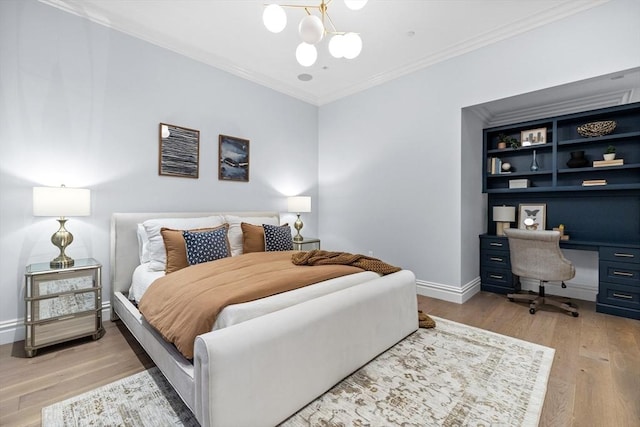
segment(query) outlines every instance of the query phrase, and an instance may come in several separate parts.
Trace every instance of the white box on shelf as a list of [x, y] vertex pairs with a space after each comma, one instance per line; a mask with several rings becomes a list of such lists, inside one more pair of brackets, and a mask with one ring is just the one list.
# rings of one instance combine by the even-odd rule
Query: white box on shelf
[[509, 188], [511, 189], [528, 188], [529, 186], [529, 180], [527, 179], [511, 179], [513, 180], [509, 180]]

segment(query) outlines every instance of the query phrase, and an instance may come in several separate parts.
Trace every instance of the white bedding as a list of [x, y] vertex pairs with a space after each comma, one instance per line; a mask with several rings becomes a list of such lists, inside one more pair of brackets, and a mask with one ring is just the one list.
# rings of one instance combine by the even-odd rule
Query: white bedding
[[[363, 283], [381, 276], [377, 273], [366, 271], [344, 276], [258, 300], [227, 306], [216, 319], [212, 330], [221, 329], [254, 318], [325, 295]], [[164, 276], [164, 272], [149, 271], [146, 264], [141, 264], [134, 271], [129, 296], [130, 300], [139, 301], [146, 290], [157, 278]]]

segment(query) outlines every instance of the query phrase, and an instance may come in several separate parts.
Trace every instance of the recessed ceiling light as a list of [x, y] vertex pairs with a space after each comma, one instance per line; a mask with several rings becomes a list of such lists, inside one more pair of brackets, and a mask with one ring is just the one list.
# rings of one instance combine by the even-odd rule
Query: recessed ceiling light
[[309, 81], [313, 79], [313, 76], [309, 74], [305, 73], [298, 75], [298, 79], [301, 81], [305, 81], [303, 82]]

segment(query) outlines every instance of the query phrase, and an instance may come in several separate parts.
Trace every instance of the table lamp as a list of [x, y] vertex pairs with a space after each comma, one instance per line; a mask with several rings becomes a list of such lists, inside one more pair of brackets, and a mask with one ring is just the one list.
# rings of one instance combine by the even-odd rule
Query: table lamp
[[311, 197], [307, 196], [296, 196], [288, 198], [288, 212], [295, 213], [297, 214], [297, 219], [294, 224], [294, 228], [297, 230], [297, 234], [293, 238], [293, 242], [303, 242], [303, 237], [300, 233], [300, 231], [303, 227], [303, 223], [300, 218], [300, 213], [306, 213], [311, 212]]
[[64, 186], [58, 187], [33, 187], [33, 216], [45, 216], [60, 217], [57, 219], [60, 224], [60, 229], [51, 236], [51, 241], [60, 251], [59, 256], [53, 259], [50, 263], [51, 268], [62, 268], [74, 266], [74, 260], [65, 254], [65, 249], [73, 242], [73, 235], [65, 229], [66, 217], [71, 216], [86, 216], [90, 215], [90, 189], [69, 188]]
[[504, 236], [504, 229], [510, 228], [510, 223], [515, 221], [515, 206], [493, 206], [493, 221], [496, 222], [496, 236]]

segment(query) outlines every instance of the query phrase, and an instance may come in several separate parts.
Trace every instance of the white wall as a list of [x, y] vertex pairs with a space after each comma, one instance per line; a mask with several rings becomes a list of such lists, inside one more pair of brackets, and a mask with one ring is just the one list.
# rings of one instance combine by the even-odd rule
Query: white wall
[[[294, 217], [286, 213], [286, 195], [311, 194], [313, 204], [317, 204], [317, 107], [313, 106], [152, 45], [34, 1], [0, 1], [0, 293], [0, 343], [22, 339], [24, 308], [24, 267], [31, 262], [47, 262], [58, 254], [49, 239], [59, 226], [55, 218], [32, 217], [32, 186], [65, 184], [92, 189], [92, 213], [90, 217], [71, 218], [66, 226], [75, 236], [67, 254], [74, 258], [94, 257], [103, 263], [104, 303], [109, 301], [109, 223], [111, 212], [245, 210], [278, 210], [285, 221], [293, 222]], [[158, 126], [160, 121], [200, 130], [200, 179], [158, 176]], [[219, 133], [250, 139], [250, 183], [218, 182], [217, 147]], [[318, 214], [303, 214], [305, 235], [317, 235]]]
[[478, 235], [485, 232], [486, 205], [481, 195], [481, 132], [474, 138], [462, 131], [462, 109], [481, 103], [640, 66], [640, 2], [633, 0], [615, 0], [601, 6], [436, 65], [363, 92], [321, 107], [319, 128], [320, 160], [321, 234], [324, 247], [344, 248], [357, 252], [373, 250], [375, 254], [414, 271], [418, 279], [421, 292], [454, 301], [463, 301], [470, 295], [469, 288], [477, 285]]

